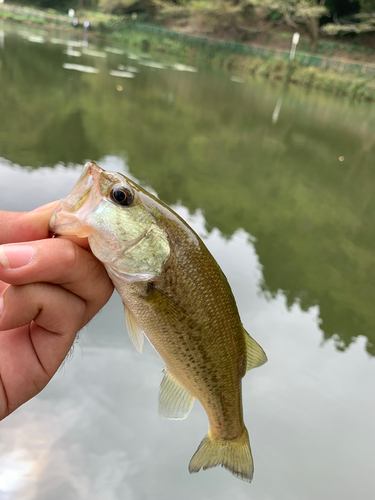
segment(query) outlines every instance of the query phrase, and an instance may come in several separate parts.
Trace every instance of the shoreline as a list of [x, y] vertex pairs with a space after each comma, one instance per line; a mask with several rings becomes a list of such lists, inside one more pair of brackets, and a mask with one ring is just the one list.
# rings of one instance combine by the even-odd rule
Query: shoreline
[[[76, 13], [82, 18], [90, 19], [90, 30], [83, 32], [90, 37], [116, 41], [129, 47], [141, 49], [146, 40], [147, 45], [151, 51], [182, 57], [191, 64], [199, 62], [216, 67], [221, 67], [231, 73], [233, 77], [245, 81], [250, 75], [272, 80], [276, 80], [306, 88], [316, 89], [359, 100], [375, 101], [375, 64], [369, 64], [364, 62], [335, 59], [305, 53], [297, 52], [294, 60], [290, 60], [287, 51], [267, 47], [247, 45], [234, 42], [228, 42], [202, 36], [185, 34], [150, 25], [135, 24], [119, 16], [111, 16], [90, 11]], [[8, 4], [0, 4], [0, 20], [48, 29], [59, 29], [74, 33], [82, 30], [81, 26], [73, 28], [72, 21], [68, 16], [49, 11]]]

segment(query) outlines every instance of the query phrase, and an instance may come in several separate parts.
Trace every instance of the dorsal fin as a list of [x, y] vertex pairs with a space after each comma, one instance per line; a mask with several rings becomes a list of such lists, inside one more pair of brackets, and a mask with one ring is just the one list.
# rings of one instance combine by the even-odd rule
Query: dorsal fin
[[186, 390], [168, 370], [165, 366], [163, 370], [164, 376], [160, 386], [159, 397], [159, 415], [163, 417], [163, 418], [179, 420], [186, 418], [192, 409], [195, 398]]
[[262, 365], [267, 362], [267, 357], [264, 351], [260, 345], [244, 330], [245, 339], [246, 345], [246, 372], [254, 368], [258, 367]]
[[125, 322], [128, 334], [133, 344], [138, 351], [142, 354], [142, 349], [144, 341], [144, 334], [135, 319], [133, 315], [128, 308], [124, 305]]

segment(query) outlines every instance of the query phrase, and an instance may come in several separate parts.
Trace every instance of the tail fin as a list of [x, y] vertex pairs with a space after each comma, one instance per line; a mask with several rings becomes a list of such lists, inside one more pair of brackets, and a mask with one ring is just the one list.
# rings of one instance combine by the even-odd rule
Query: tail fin
[[196, 452], [192, 458], [189, 465], [189, 472], [192, 473], [198, 472], [201, 468], [206, 469], [221, 465], [235, 476], [245, 481], [252, 482], [254, 468], [247, 429], [245, 428], [244, 432], [240, 439], [235, 441], [216, 440], [211, 437], [209, 432], [201, 442]]

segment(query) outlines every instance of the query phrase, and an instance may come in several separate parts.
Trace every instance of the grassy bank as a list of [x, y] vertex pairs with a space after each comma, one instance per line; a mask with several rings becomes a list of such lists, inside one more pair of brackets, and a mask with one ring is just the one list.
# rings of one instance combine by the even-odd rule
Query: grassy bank
[[[203, 37], [188, 36], [155, 28], [159, 33], [152, 33], [152, 27], [139, 25], [129, 18], [88, 11], [78, 11], [76, 15], [82, 25], [84, 20], [90, 21], [90, 30], [97, 35], [113, 39], [131, 48], [140, 50], [146, 39], [151, 51], [173, 55], [188, 61], [190, 64], [203, 63], [218, 67], [222, 67], [234, 75], [243, 79], [250, 75], [282, 81], [308, 88], [314, 88], [344, 96], [371, 101], [375, 101], [375, 70], [367, 75], [362, 72], [366, 65], [358, 65], [358, 70], [354, 65], [350, 65], [351, 71], [344, 71], [347, 62], [332, 69], [322, 69], [309, 62], [320, 58], [307, 54], [297, 54], [296, 60], [290, 61], [285, 52], [259, 47], [262, 57], [249, 53], [249, 45], [216, 41]], [[68, 16], [51, 10], [43, 10], [5, 4], [0, 5], [0, 18], [17, 22], [70, 29], [74, 29]], [[324, 62], [335, 62], [326, 58]], [[278, 56], [278, 51], [282, 56]]]
[[[0, 19], [12, 21], [21, 23], [42, 25], [47, 26], [73, 28], [72, 24], [72, 20], [68, 15], [57, 11], [53, 9], [41, 9], [6, 3], [7, 4], [0, 4]], [[83, 10], [78, 10], [75, 15], [79, 20], [81, 27], [85, 19], [90, 21], [90, 29], [94, 31], [104, 31], [112, 32], [116, 25], [122, 19], [118, 16], [115, 16], [98, 12]]]
[[362, 99], [370, 101], [375, 101], [375, 82], [373, 77], [364, 77], [363, 75], [343, 74], [338, 73], [332, 70], [323, 71], [312, 66], [307, 67], [302, 65], [297, 61], [291, 61], [281, 58], [263, 59], [259, 57], [252, 58], [246, 57], [239, 59], [236, 56], [228, 59], [227, 63], [233, 70], [235, 67], [239, 74], [250, 74], [277, 80], [280, 80], [308, 88], [313, 88], [357, 99]]
[[64, 25], [69, 26], [71, 22], [68, 17], [52, 9], [44, 10], [24, 6], [9, 4], [0, 4], [0, 19], [23, 23], [42, 25], [49, 24], [55, 26], [60, 26]]
[[375, 80], [374, 75], [364, 75], [359, 72], [344, 73], [332, 69], [322, 70], [313, 66], [307, 66], [297, 60], [291, 61], [285, 58], [272, 56], [267, 58], [242, 54], [237, 54], [224, 46], [217, 45], [213, 43], [204, 43], [201, 38], [181, 41], [178, 39], [163, 35], [155, 35], [132, 29], [127, 25], [111, 35], [112, 38], [120, 41], [130, 47], [139, 49], [146, 38], [150, 45], [150, 49], [156, 52], [176, 55], [185, 59], [191, 64], [199, 62], [218, 67], [222, 67], [233, 74], [244, 79], [249, 75], [287, 82], [308, 88], [314, 88], [352, 98], [375, 101]]

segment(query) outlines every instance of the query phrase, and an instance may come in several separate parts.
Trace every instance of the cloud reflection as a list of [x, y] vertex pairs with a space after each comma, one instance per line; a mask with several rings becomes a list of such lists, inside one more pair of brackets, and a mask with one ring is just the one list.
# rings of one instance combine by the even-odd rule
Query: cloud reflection
[[[262, 270], [253, 242], [244, 230], [237, 231], [231, 238], [226, 238], [217, 230], [207, 232], [203, 213], [190, 214], [185, 207], [177, 204], [176, 209], [204, 239], [227, 275], [237, 301], [244, 326], [265, 348], [270, 361], [260, 370], [255, 370], [243, 380], [245, 422], [249, 429], [256, 466], [255, 479], [251, 486], [242, 483], [219, 469], [190, 476], [186, 467], [207, 428], [207, 418], [198, 403], [187, 420], [179, 422], [160, 419], [157, 413], [157, 397], [163, 363], [148, 343], [142, 356], [136, 352], [126, 334], [120, 299], [115, 296], [101, 313], [83, 332], [80, 342], [83, 356], [75, 354], [42, 393], [0, 424], [0, 459], [5, 500], [67, 500], [142, 500], [146, 498], [224, 500], [231, 496], [245, 500], [250, 494], [259, 500], [301, 498], [308, 500], [319, 498], [337, 498], [351, 500], [359, 490], [361, 500], [372, 500], [375, 474], [371, 443], [375, 438], [373, 386], [375, 360], [365, 355], [363, 337], [343, 353], [336, 350], [331, 340], [322, 345], [318, 322], [319, 306], [304, 311], [296, 304], [288, 309], [281, 293], [269, 301], [259, 292]], [[62, 169], [53, 171], [63, 191], [76, 172]], [[110, 157], [100, 163], [108, 169], [117, 159]]]

